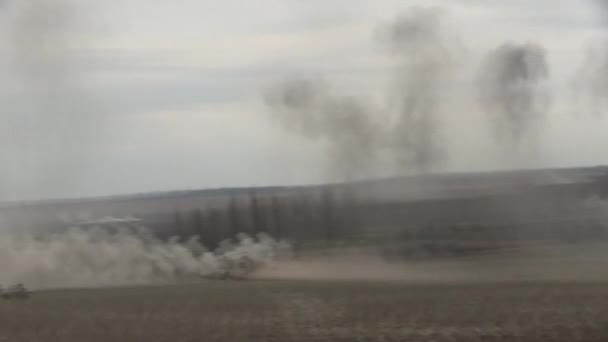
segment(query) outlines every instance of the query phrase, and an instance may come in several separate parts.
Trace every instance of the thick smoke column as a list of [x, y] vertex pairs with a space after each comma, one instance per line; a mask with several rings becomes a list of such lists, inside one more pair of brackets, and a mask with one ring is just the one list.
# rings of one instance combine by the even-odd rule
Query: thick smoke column
[[414, 8], [399, 18], [387, 28], [383, 38], [390, 47], [398, 65], [396, 85], [393, 92], [396, 117], [392, 134], [392, 151], [402, 170], [426, 172], [441, 164], [445, 152], [442, 147], [438, 132], [438, 114], [440, 103], [440, 87], [445, 80], [447, 68], [452, 60], [452, 49], [447, 42], [441, 23], [441, 14], [439, 10], [428, 8]]
[[316, 140], [323, 140], [327, 145], [331, 170], [336, 175], [350, 179], [365, 175], [374, 164], [377, 158], [377, 141], [379, 133], [379, 126], [373, 120], [368, 106], [357, 98], [339, 95], [335, 94], [331, 86], [321, 80], [307, 79], [299, 79], [284, 82], [271, 91], [268, 97], [268, 103], [274, 108], [273, 115], [277, 122], [290, 131], [308, 138]]
[[262, 234], [255, 238], [245, 235], [241, 235], [237, 244], [224, 242], [221, 248], [213, 252], [208, 251], [195, 237], [184, 243], [178, 243], [175, 239], [165, 242], [156, 239], [146, 230], [137, 231], [125, 230], [114, 233], [99, 229], [81, 229], [75, 228], [65, 232], [40, 237], [32, 235], [14, 234], [3, 234], [0, 241], [0, 284], [5, 285], [20, 282], [35, 288], [99, 286], [108, 286], [162, 283], [192, 278], [198, 279], [224, 272], [233, 263], [245, 257], [261, 267], [289, 254], [290, 248], [287, 243], [274, 240], [270, 236]]
[[518, 147], [527, 139], [535, 138], [546, 110], [549, 104], [548, 96], [542, 87], [543, 83], [550, 76], [544, 48], [536, 44], [517, 44], [507, 43], [490, 52], [480, 69], [479, 82], [480, 97], [482, 106], [496, 130], [497, 137], [504, 143], [512, 147]]
[[[575, 90], [578, 100], [578, 104], [582, 105], [584, 109], [589, 111], [596, 115], [601, 115], [605, 110], [608, 103], [608, 46], [604, 45], [596, 46], [589, 50], [583, 63], [575, 76]], [[579, 107], [576, 112], [580, 111]]]
[[397, 164], [400, 172], [428, 172], [441, 163], [444, 154], [437, 131], [440, 96], [439, 87], [445, 79], [447, 68], [452, 58], [452, 52], [441, 26], [439, 11], [434, 9], [423, 9], [415, 8], [384, 28], [380, 34], [384, 44], [389, 47], [396, 64], [394, 72], [397, 78], [389, 96], [389, 103], [381, 109], [375, 109], [362, 99], [337, 94], [328, 83], [320, 80], [302, 79], [285, 82], [274, 88], [267, 100], [273, 110], [273, 118], [287, 130], [313, 140], [321, 140], [327, 143], [332, 170], [348, 179], [368, 175], [371, 169], [384, 161]]
[[74, 38], [78, 30], [76, 24], [79, 17], [75, 2], [67, 0], [15, 0], [7, 3], [4, 14], [10, 22], [8, 26], [9, 50], [13, 83], [17, 91], [5, 100], [10, 102], [4, 106], [2, 117], [1, 160], [3, 165], [2, 184], [4, 197], [15, 198], [64, 195], [75, 188], [84, 170], [85, 159], [97, 153], [100, 140], [98, 134], [103, 131], [103, 122], [98, 103], [94, 103], [84, 89], [75, 53], [78, 41]]
[[[582, 65], [578, 70], [574, 78], [574, 82], [575, 92], [579, 100], [578, 104], [582, 105], [585, 110], [597, 115], [603, 115], [608, 106], [608, 37], [604, 37], [604, 44], [593, 45], [588, 51]], [[604, 25], [608, 24], [608, 0], [594, 0], [603, 14]], [[581, 112], [581, 108], [577, 108], [577, 112]]]

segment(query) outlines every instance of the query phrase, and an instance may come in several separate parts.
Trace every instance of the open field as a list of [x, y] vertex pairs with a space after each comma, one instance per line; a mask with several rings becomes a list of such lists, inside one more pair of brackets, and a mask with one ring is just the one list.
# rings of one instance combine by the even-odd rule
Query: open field
[[29, 301], [0, 301], [0, 341], [257, 341], [564, 341], [608, 341], [608, 270], [605, 243], [577, 245], [545, 245], [467, 257], [430, 259], [414, 261], [389, 262], [362, 250], [340, 250], [337, 256], [327, 253], [276, 264], [257, 274], [255, 279], [244, 281], [206, 281], [168, 285], [36, 291]]
[[608, 284], [551, 282], [535, 283], [438, 284], [428, 285], [396, 282], [334, 281], [287, 281], [208, 282], [197, 284], [152, 287], [41, 291], [28, 302], [0, 302], [0, 341], [289, 341], [569, 341], [608, 341]]

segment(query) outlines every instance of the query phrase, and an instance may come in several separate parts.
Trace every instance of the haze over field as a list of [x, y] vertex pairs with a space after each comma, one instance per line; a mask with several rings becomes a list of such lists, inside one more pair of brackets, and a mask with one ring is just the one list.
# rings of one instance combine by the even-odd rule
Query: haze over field
[[357, 341], [608, 341], [608, 152], [608, 0], [222, 0], [0, 0], [0, 341]]

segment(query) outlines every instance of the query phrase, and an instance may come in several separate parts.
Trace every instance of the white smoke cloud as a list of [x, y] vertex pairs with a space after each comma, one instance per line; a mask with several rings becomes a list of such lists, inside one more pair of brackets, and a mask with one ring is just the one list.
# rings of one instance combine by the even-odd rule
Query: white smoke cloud
[[64, 232], [40, 236], [29, 234], [7, 233], [0, 237], [0, 284], [5, 286], [19, 282], [33, 288], [86, 287], [164, 283], [186, 279], [194, 279], [223, 274], [245, 257], [257, 267], [266, 266], [279, 259], [288, 255], [290, 250], [289, 244], [283, 241], [278, 241], [267, 235], [261, 234], [254, 238], [243, 234], [239, 235], [237, 243], [225, 242], [215, 251], [209, 251], [194, 237], [181, 244], [175, 237], [166, 242], [155, 239], [150, 232], [143, 228], [136, 231], [124, 229], [113, 232], [98, 228], [88, 229], [72, 228]]

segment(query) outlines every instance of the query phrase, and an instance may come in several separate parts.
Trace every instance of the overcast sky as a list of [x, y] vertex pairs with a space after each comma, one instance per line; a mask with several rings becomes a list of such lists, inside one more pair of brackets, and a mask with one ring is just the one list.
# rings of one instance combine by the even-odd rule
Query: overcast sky
[[[462, 43], [461, 75], [445, 98], [442, 130], [448, 144], [449, 160], [442, 172], [525, 167], [608, 164], [608, 120], [581, 112], [573, 103], [571, 81], [589, 47], [602, 41], [606, 32], [599, 9], [592, 0], [423, 0], [419, 1], [311, 0], [174, 0], [95, 1], [89, 0], [5, 0], [0, 3], [0, 103], [2, 110], [2, 198], [102, 195], [163, 190], [235, 186], [312, 183], [327, 181], [323, 143], [288, 134], [270, 120], [262, 98], [267, 88], [285, 77], [313, 75], [332, 80], [342, 92], [379, 102], [392, 79], [390, 59], [374, 39], [378, 27], [415, 5], [436, 6], [445, 10], [446, 28]], [[468, 90], [467, 75], [473, 75], [481, 55], [507, 41], [522, 42], [533, 41], [545, 45], [551, 69], [551, 88], [554, 100], [540, 152], [534, 160], [516, 161], [500, 156]], [[63, 109], [81, 108], [93, 118], [86, 123], [55, 115]], [[67, 147], [71, 154], [57, 159], [71, 159], [65, 170], [52, 163], [58, 151]], [[77, 130], [83, 133], [63, 141], [62, 133]], [[47, 172], [58, 172], [68, 180], [63, 183], [57, 176], [45, 178]], [[19, 121], [20, 115], [33, 115], [28, 124]], [[50, 127], [59, 131], [54, 136], [43, 133]], [[38, 68], [49, 57], [53, 62]], [[45, 162], [33, 160], [44, 154]], [[35, 44], [51, 44], [44, 49]], [[49, 39], [48, 31], [58, 33]], [[55, 186], [40, 185], [54, 181]]]

